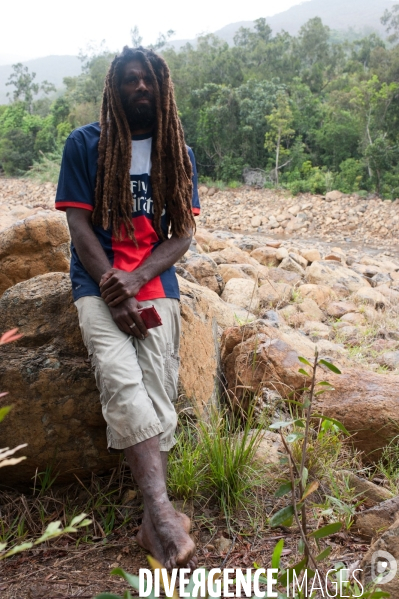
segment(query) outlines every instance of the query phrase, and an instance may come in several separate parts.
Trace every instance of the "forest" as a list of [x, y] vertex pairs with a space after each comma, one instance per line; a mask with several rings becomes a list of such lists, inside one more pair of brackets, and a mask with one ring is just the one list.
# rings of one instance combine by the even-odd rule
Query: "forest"
[[[317, 17], [308, 21], [294, 38], [284, 31], [274, 35], [266, 20], [258, 19], [254, 30], [241, 28], [230, 46], [211, 34], [200, 38], [196, 46], [188, 44], [177, 52], [167, 47], [167, 35], [162, 35], [153, 47], [163, 55], [171, 69], [179, 112], [184, 126], [187, 144], [195, 151], [200, 179], [205, 182], [216, 181], [235, 187], [242, 185], [244, 169], [259, 169], [265, 186], [286, 188], [293, 194], [304, 192], [322, 194], [334, 188], [346, 193], [357, 192], [361, 195], [376, 194], [386, 199], [399, 198], [399, 3], [381, 17], [388, 36], [384, 39], [373, 33], [359, 39], [350, 39], [331, 30]], [[80, 76], [64, 78], [65, 91], [57, 92], [49, 82], [36, 82], [34, 74], [21, 64], [15, 64], [8, 83], [10, 103], [0, 106], [0, 168], [6, 176], [32, 176], [56, 181], [63, 144], [73, 129], [98, 119], [105, 74], [115, 53], [101, 48], [81, 56], [82, 70]], [[139, 31], [132, 29], [132, 46], [140, 43]]]

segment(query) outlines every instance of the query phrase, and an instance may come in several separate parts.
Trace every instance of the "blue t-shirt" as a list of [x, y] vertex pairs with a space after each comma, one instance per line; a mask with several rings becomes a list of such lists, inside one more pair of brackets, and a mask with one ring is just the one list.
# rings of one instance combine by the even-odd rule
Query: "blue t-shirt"
[[[116, 240], [111, 229], [106, 230], [99, 226], [93, 225], [93, 229], [113, 268], [131, 272], [141, 265], [162, 241], [154, 229], [153, 222], [154, 216], [151, 183], [151, 157], [152, 137], [148, 135], [132, 137], [132, 160], [130, 170], [130, 175], [133, 203], [132, 217], [134, 225], [137, 245], [125, 235], [123, 240]], [[98, 145], [100, 134], [100, 123], [93, 123], [77, 129], [71, 133], [66, 142], [63, 155], [56, 197], [56, 208], [64, 211], [69, 207], [80, 208], [93, 211], [98, 157]], [[164, 297], [179, 298], [179, 290], [174, 265], [144, 285], [136, 297], [138, 301]], [[83, 266], [72, 243], [71, 248], [71, 277], [74, 301], [85, 295], [101, 296], [98, 284], [92, 279]], [[200, 213], [195, 159], [192, 150], [188, 148], [193, 171], [193, 187], [192, 208], [195, 215]], [[162, 214], [161, 225], [163, 233], [167, 238], [167, 226], [165, 209]]]

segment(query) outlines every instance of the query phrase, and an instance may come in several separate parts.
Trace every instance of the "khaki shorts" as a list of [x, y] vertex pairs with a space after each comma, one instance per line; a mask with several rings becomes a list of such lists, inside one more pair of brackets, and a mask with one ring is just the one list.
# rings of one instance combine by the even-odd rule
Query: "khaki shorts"
[[179, 300], [164, 298], [139, 302], [144, 306], [154, 305], [162, 320], [163, 325], [149, 330], [149, 336], [142, 341], [119, 330], [112, 317], [106, 304], [101, 297], [87, 296], [76, 300], [81, 333], [94, 369], [102, 407], [102, 412], [107, 425], [107, 436], [108, 448], [121, 450], [152, 437], [159, 435], [161, 451], [168, 451], [175, 443], [174, 437], [177, 421], [177, 417], [173, 403], [177, 398], [178, 371], [179, 367], [180, 314]]

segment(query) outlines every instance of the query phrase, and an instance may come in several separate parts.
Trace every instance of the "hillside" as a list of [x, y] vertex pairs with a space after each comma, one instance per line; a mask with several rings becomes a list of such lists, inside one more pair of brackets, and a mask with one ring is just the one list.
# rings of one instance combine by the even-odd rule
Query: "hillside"
[[[81, 70], [81, 62], [77, 57], [68, 55], [62, 56], [51, 55], [46, 57], [29, 60], [22, 64], [28, 66], [29, 70], [36, 73], [36, 81], [39, 83], [46, 80], [52, 83], [58, 88], [62, 86], [63, 78], [69, 76], [75, 76], [80, 74]], [[12, 71], [12, 65], [0, 65], [0, 104], [8, 103], [7, 92], [12, 92], [13, 88], [5, 85]]]
[[[356, 31], [371, 30], [376, 31], [383, 36], [385, 32], [380, 20], [386, 9], [390, 9], [395, 2], [391, 0], [347, 0], [308, 0], [270, 17], [262, 13], [258, 17], [266, 17], [267, 21], [274, 33], [284, 30], [292, 35], [296, 35], [301, 27], [310, 19], [319, 16], [324, 23], [334, 30], [345, 31], [352, 29]], [[241, 21], [229, 24], [219, 30], [215, 31], [215, 35], [232, 45], [234, 37], [240, 27], [252, 28], [253, 21]], [[170, 41], [170, 46], [178, 50], [187, 42], [195, 44], [195, 40], [186, 39]]]

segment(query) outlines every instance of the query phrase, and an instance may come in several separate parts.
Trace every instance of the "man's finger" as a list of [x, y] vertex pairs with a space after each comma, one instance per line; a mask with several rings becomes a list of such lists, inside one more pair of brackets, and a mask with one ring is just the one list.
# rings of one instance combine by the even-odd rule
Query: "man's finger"
[[[148, 331], [140, 315], [137, 311], [131, 311], [130, 314], [136, 325], [139, 332], [141, 336], [147, 337], [148, 335]], [[138, 337], [140, 338], [139, 334]]]
[[[129, 298], [131, 296], [125, 291], [123, 291], [119, 290], [112, 293], [102, 293], [101, 296], [107, 304], [111, 306], [116, 305], [122, 301]], [[117, 303], [111, 303], [115, 301]]]

